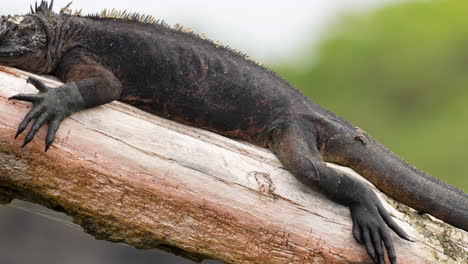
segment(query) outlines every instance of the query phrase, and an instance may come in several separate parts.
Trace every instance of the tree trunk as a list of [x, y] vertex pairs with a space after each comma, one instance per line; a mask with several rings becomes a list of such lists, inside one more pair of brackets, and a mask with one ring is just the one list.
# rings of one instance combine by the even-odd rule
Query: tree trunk
[[[98, 239], [125, 243], [140, 248], [161, 248], [195, 260], [212, 258], [231, 263], [370, 263], [364, 247], [355, 242], [351, 233], [352, 225], [348, 208], [335, 204], [298, 182], [279, 162], [270, 151], [242, 142], [232, 140], [210, 132], [156, 117], [119, 102], [76, 113], [64, 121], [50, 150], [44, 153], [46, 128], [42, 128], [32, 142], [24, 148], [20, 148], [24, 136], [14, 141], [17, 126], [30, 108], [30, 104], [6, 99], [19, 92], [35, 92], [33, 87], [26, 84], [25, 79], [33, 75], [12, 68], [0, 67], [0, 203], [7, 203], [15, 198], [31, 201], [65, 213], [73, 217], [74, 221]], [[422, 215], [376, 191], [394, 218], [417, 242], [404, 241], [395, 235], [394, 240], [399, 263], [462, 263], [467, 259], [468, 233], [426, 215]], [[363, 180], [365, 180], [349, 169], [330, 164], [335, 167]], [[59, 85], [58, 81], [42, 78], [49, 86]]]

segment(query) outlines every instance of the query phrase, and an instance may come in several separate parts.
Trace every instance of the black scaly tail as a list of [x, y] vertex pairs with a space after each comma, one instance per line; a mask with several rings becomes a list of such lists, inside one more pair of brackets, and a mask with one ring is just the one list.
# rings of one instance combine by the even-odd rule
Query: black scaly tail
[[409, 164], [397, 156], [377, 141], [358, 129], [352, 129], [355, 131], [348, 131], [345, 130], [341, 133], [336, 134], [324, 143], [322, 154], [325, 160], [350, 167], [369, 180], [381, 190], [396, 200], [413, 208], [423, 213], [429, 213], [435, 217], [463, 230], [468, 231], [468, 195], [462, 190], [443, 182], [435, 177], [431, 176]]

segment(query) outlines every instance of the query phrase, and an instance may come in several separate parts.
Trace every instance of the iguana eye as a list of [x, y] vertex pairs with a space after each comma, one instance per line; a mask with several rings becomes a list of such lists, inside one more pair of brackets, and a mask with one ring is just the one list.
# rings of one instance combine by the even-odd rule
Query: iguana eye
[[2, 43], [7, 37], [10, 31], [10, 28], [5, 25], [1, 25], [3, 26], [0, 26], [0, 43]]
[[2, 36], [6, 34], [8, 30], [8, 28], [3, 24], [1, 25], [0, 26], [0, 36]]

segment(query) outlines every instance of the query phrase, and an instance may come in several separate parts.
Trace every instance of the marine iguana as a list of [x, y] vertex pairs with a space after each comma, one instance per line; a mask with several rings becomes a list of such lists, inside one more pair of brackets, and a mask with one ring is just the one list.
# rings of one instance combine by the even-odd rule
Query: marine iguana
[[468, 231], [468, 195], [458, 188], [448, 185], [408, 164], [361, 130], [334, 114], [315, 104], [280, 76], [249, 59], [244, 55], [185, 30], [181, 27], [173, 28], [150, 17], [113, 11], [94, 15], [71, 14], [66, 7], [58, 14], [52, 11], [53, 2], [43, 1], [24, 16], [2, 16], [0, 26], [0, 64], [16, 67], [39, 74], [53, 74], [65, 83], [56, 89], [49, 88], [38, 79], [32, 78], [26, 80], [39, 90], [39, 94], [19, 94], [10, 98], [33, 103], [33, 107], [18, 127], [17, 136], [33, 123], [22, 145], [28, 144], [42, 125], [48, 124], [48, 132], [45, 141], [45, 151], [49, 149], [62, 120], [75, 112], [117, 100], [128, 103], [147, 112], [269, 148], [289, 171], [305, 184], [320, 191], [333, 201], [349, 207], [353, 223], [353, 235], [357, 242], [364, 244], [370, 257], [377, 263], [384, 263], [384, 248], [391, 263], [397, 263], [393, 243], [387, 226], [404, 239], [411, 239], [392, 219], [372, 190], [362, 183], [327, 166], [326, 161], [350, 167], [368, 179], [384, 192], [399, 201], [423, 213], [428, 213], [448, 223]]

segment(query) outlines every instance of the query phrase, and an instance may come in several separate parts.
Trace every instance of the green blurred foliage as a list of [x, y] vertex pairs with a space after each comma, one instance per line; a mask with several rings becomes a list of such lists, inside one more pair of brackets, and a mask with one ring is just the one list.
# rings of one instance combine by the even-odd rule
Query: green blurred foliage
[[419, 1], [394, 4], [370, 13], [349, 15], [340, 20], [317, 49], [309, 52], [308, 56], [313, 63], [300, 68], [283, 65], [273, 66], [275, 70], [300, 89], [316, 103], [334, 112], [367, 131], [371, 135], [383, 143], [400, 156], [417, 167], [451, 184], [458, 186], [466, 191], [468, 186], [468, 1]]

